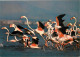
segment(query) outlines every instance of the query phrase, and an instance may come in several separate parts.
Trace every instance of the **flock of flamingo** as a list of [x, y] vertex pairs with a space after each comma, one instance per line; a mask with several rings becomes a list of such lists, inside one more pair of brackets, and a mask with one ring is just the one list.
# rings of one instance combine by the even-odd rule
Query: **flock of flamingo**
[[[14, 29], [13, 33], [12, 31], [11, 33], [7, 27], [3, 27], [0, 29], [6, 29], [7, 30], [6, 35], [7, 33], [7, 42], [18, 42], [22, 44], [23, 44], [24, 47], [33, 48], [42, 48], [39, 46], [39, 42], [40, 38], [35, 34], [38, 34], [43, 38], [44, 42], [45, 42], [43, 47], [46, 46], [44, 47], [49, 47], [50, 45], [49, 44], [50, 42], [51, 46], [57, 48], [59, 50], [65, 49], [63, 48], [68, 45], [73, 46], [74, 43], [76, 48], [80, 48], [80, 27], [79, 29], [76, 25], [77, 19], [74, 17], [71, 18], [72, 21], [74, 18], [75, 22], [74, 24], [70, 23], [66, 25], [68, 26], [65, 26], [64, 22], [63, 24], [64, 20], [62, 18], [66, 15], [64, 14], [60, 14], [62, 15], [58, 15], [56, 18], [56, 21], [49, 20], [46, 22], [44, 23], [46, 24], [42, 24], [42, 22], [38, 21], [37, 23], [37, 27], [38, 28], [34, 29], [30, 26], [28, 22], [28, 18], [25, 16], [21, 16], [21, 19], [26, 19], [26, 23], [27, 21], [26, 25], [30, 28], [28, 29], [23, 27], [19, 25], [14, 24], [10, 24], [10, 28], [13, 27]], [[9, 38], [8, 40], [9, 36], [14, 36], [14, 40], [9, 40]], [[45, 28], [47, 28], [47, 32], [45, 32]], [[20, 39], [17, 39], [18, 36]], [[29, 35], [32, 37], [27, 36]], [[47, 37], [44, 37], [45, 36]]]

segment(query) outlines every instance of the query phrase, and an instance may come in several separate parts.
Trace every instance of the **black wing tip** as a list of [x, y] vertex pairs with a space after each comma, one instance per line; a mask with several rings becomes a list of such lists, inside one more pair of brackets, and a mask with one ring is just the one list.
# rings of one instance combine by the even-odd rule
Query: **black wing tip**
[[67, 14], [61, 14], [56, 17], [58, 18], [62, 18]]
[[40, 21], [37, 22], [39, 22], [39, 26], [43, 29], [45, 29], [45, 28], [44, 24]]
[[22, 26], [18, 25], [17, 26], [18, 28], [23, 29], [24, 29]]

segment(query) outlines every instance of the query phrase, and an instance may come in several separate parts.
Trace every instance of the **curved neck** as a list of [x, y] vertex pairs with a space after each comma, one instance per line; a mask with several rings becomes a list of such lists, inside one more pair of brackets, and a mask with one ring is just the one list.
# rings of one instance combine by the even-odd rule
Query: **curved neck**
[[27, 24], [28, 27], [33, 31], [34, 31], [30, 26], [28, 22], [28, 21], [27, 17], [25, 17]]
[[77, 21], [75, 17], [75, 22], [74, 24], [75, 26]]

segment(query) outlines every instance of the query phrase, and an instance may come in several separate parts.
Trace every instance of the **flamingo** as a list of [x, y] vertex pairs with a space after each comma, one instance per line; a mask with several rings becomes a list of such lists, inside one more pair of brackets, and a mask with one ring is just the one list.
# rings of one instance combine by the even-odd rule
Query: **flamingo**
[[[38, 26], [37, 29], [35, 29], [35, 31], [39, 33], [41, 36], [44, 32], [43, 28], [44, 30], [44, 26], [39, 20], [37, 23]], [[21, 16], [21, 18], [25, 18], [27, 23], [27, 25], [33, 32], [34, 30], [34, 29], [31, 28], [28, 22], [28, 18], [25, 16]]]
[[[68, 44], [71, 44], [72, 45], [73, 42], [75, 42], [76, 44], [79, 44], [79, 42], [73, 38], [72, 36], [69, 35], [66, 35], [66, 30], [68, 27], [66, 27], [64, 25], [63, 22], [61, 23], [61, 21], [64, 21], [62, 20], [62, 17], [64, 17], [65, 16], [65, 14], [63, 14], [56, 17], [57, 25], [62, 27], [62, 28], [58, 29], [58, 38], [60, 38], [60, 39], [58, 39], [59, 40], [59, 42], [61, 41], [63, 43], [60, 44], [64, 46]], [[67, 40], [68, 42], [66, 43]], [[69, 41], [68, 41], [69, 40]]]
[[45, 38], [42, 36], [44, 33], [44, 26], [39, 20], [37, 23], [38, 26], [36, 30], [35, 28], [35, 30], [31, 28], [28, 22], [28, 18], [25, 16], [21, 16], [21, 19], [24, 18], [26, 19], [27, 26], [31, 29], [34, 34], [35, 37], [35, 31], [37, 33], [44, 39], [45, 43], [47, 42]]
[[17, 31], [24, 32], [22, 30], [18, 28], [15, 24], [10, 24], [10, 27], [14, 27], [15, 30], [13, 31]]
[[77, 28], [77, 32], [78, 32], [77, 36], [80, 36], [80, 28]]
[[24, 44], [24, 48], [25, 47], [27, 46], [30, 39], [28, 36], [24, 35], [22, 35], [22, 39], [18, 40], [16, 37], [15, 40], [8, 40], [10, 34], [14, 36], [18, 33], [19, 35], [20, 32], [19, 31], [15, 31], [12, 33], [10, 33], [8, 28], [4, 27], [0, 28], [3, 29], [5, 29], [9, 32], [6, 32], [7, 36], [7, 42], [18, 42]]
[[7, 27], [3, 27], [0, 29], [5, 29], [9, 32], [6, 32], [7, 36], [7, 42], [15, 42], [19, 40], [16, 38], [14, 39], [16, 40], [8, 40], [9, 36], [11, 33], [10, 33], [8, 28]]
[[40, 48], [38, 45], [39, 39], [35, 36], [33, 37], [32, 38], [32, 42], [30, 46], [30, 48]]
[[[10, 23], [10, 27], [14, 27], [15, 31], [14, 29], [13, 34], [17, 33], [18, 35], [21, 34], [26, 34], [32, 36], [33, 33], [34, 35], [34, 33], [26, 28], [23, 27], [19, 25], [11, 24]], [[23, 29], [25, 31], [20, 30]]]
[[[58, 37], [57, 38], [59, 43], [64, 46], [65, 45], [74, 43], [73, 42], [73, 37], [69, 36], [71, 35], [66, 35], [66, 29], [69, 27], [65, 26], [64, 27], [63, 21], [65, 21], [61, 19], [66, 15], [64, 14], [62, 14], [58, 16], [57, 15], [56, 20], [57, 26], [61, 26], [58, 28], [57, 29]], [[65, 43], [65, 41], [67, 41], [70, 40], [69, 42]]]
[[[31, 28], [28, 22], [28, 18], [25, 16], [21, 16], [21, 19], [24, 18], [26, 19], [27, 25], [32, 31], [34, 34], [35, 35], [34, 31], [35, 32], [36, 32], [46, 41], [44, 37], [42, 35], [44, 32], [43, 28], [44, 30], [44, 25], [39, 21], [37, 22], [38, 28], [34, 30], [34, 29]], [[41, 29], [41, 33], [40, 31]]]
[[67, 24], [67, 26], [71, 26], [70, 30], [69, 31], [67, 28], [66, 32], [68, 30], [68, 35], [69, 33], [71, 36], [72, 29], [73, 31], [73, 27], [72, 23], [68, 23], [70, 24]]
[[[46, 25], [48, 29], [49, 27], [53, 28], [52, 31], [53, 31], [51, 36], [51, 39], [47, 39], [48, 43], [50, 40], [52, 43], [52, 47], [54, 42], [55, 44], [55, 48], [56, 46], [58, 50], [60, 46], [61, 49], [62, 47], [61, 45], [61, 48], [58, 40], [57, 41], [58, 33], [57, 35], [58, 30], [57, 29], [61, 28], [61, 26], [57, 26], [57, 22], [56, 21], [50, 22], [52, 23], [50, 26], [49, 23], [47, 22], [45, 23], [45, 27]], [[54, 27], [51, 26], [54, 22], [54, 25], [55, 23]], [[53, 30], [53, 29], [54, 29], [55, 30]], [[48, 45], [47, 46], [48, 48]]]
[[[71, 20], [74, 19], [75, 21], [73, 25], [73, 29], [74, 30], [75, 30], [75, 35], [77, 34], [77, 28], [76, 23], [77, 21], [76, 17], [72, 17]], [[74, 28], [76, 27], [76, 29], [75, 29]]]
[[24, 18], [26, 19], [27, 25], [33, 32], [34, 30], [29, 26], [28, 19], [26, 16], [21, 16], [21, 19]]

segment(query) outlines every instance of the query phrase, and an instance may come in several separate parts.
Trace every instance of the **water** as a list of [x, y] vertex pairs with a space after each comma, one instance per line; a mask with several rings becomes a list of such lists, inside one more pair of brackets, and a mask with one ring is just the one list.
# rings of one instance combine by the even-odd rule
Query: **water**
[[[2, 30], [0, 29], [0, 57], [79, 57], [80, 55], [79, 50], [80, 52], [80, 49], [74, 49], [70, 47], [69, 47], [66, 49], [62, 51], [60, 51], [55, 48], [51, 49], [46, 47], [45, 46], [43, 50], [43, 48], [39, 49], [34, 49], [21, 47], [23, 46], [19, 43], [7, 43], [6, 40], [6, 36], [8, 35], [3, 34], [7, 31], [6, 30]], [[38, 35], [39, 40], [40, 38], [39, 45], [41, 48], [44, 44], [44, 40]], [[13, 28], [9, 28], [9, 27], [7, 24], [6, 27], [7, 27], [11, 30], [9, 31], [13, 31]], [[35, 29], [37, 27], [32, 25], [30, 26]], [[10, 38], [9, 36], [9, 39], [13, 39], [12, 35]], [[26, 27], [28, 26], [23, 26]], [[0, 27], [1, 28], [3, 26]]]

